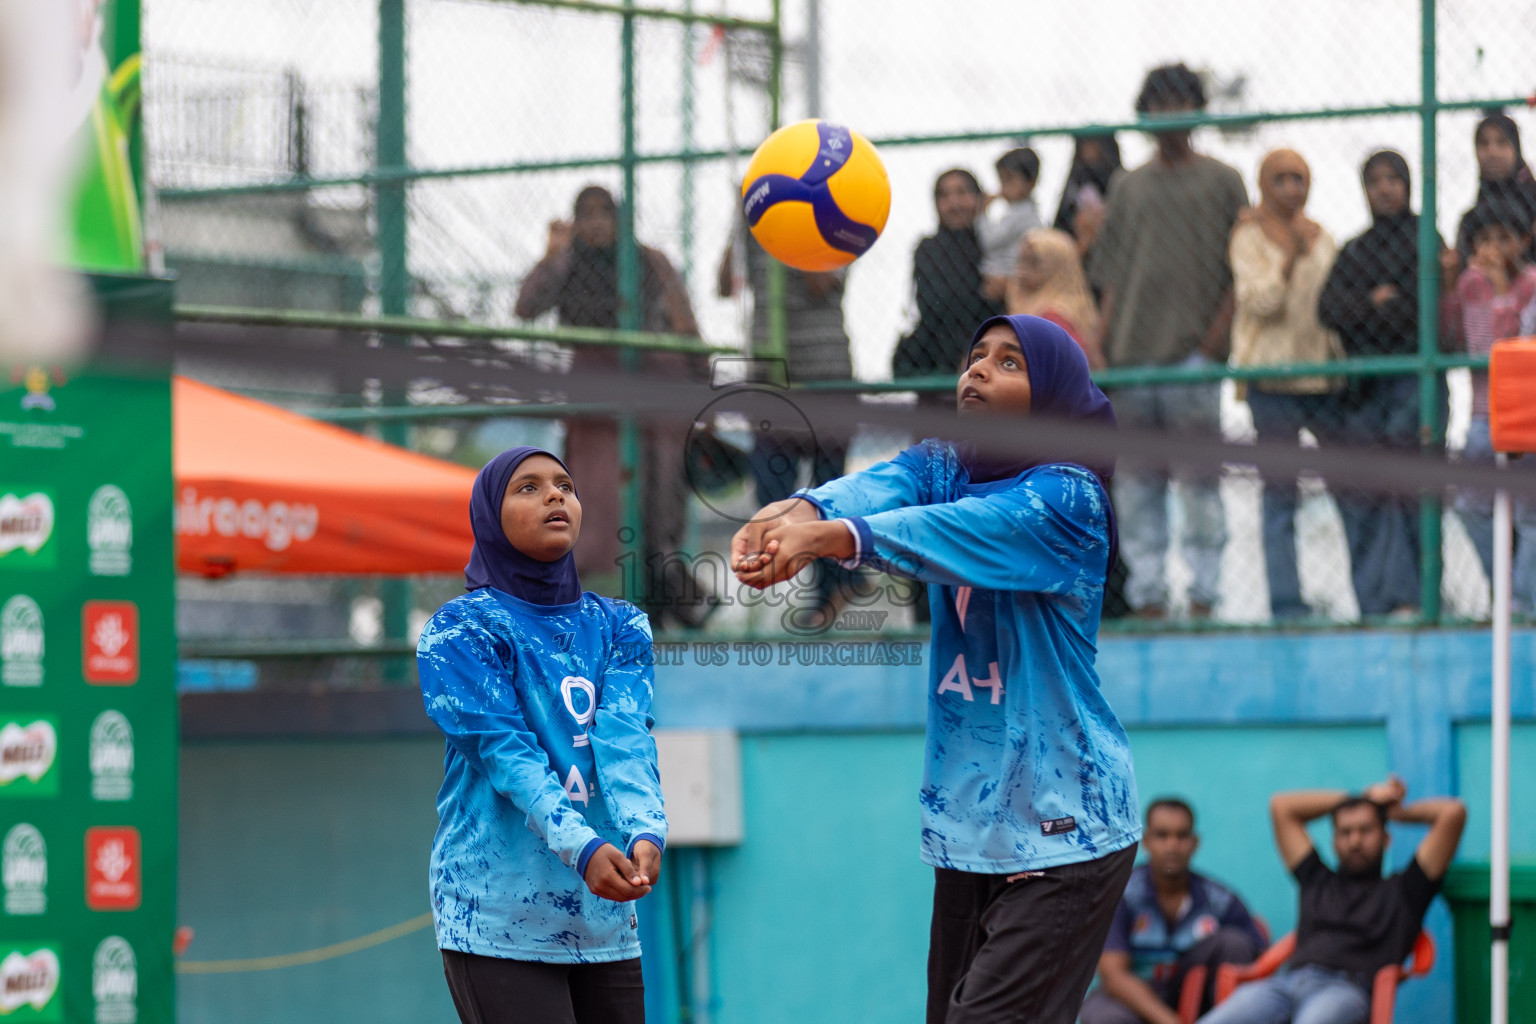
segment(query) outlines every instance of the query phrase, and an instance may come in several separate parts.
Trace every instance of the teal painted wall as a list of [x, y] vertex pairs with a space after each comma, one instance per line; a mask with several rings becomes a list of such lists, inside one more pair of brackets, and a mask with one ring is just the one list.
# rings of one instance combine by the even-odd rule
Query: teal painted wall
[[[196, 931], [183, 960], [204, 961], [294, 953], [340, 942], [405, 921], [427, 911], [427, 859], [436, 825], [435, 794], [442, 777], [442, 741], [426, 739], [346, 742], [288, 742], [185, 745], [182, 750], [180, 793], [181, 836], [178, 921]], [[452, 1024], [456, 1021], [430, 927], [379, 946], [325, 962], [271, 971], [178, 977], [178, 1020], [183, 1024], [315, 1024], [358, 1021], [379, 1024]]]
[[[1490, 803], [1491, 753], [1491, 731], [1487, 722], [1461, 723], [1456, 730], [1458, 790], [1469, 805], [1468, 821], [1459, 852], [1460, 859], [1486, 861], [1489, 856], [1491, 837]], [[1520, 723], [1511, 729], [1510, 844], [1514, 855], [1536, 860], [1536, 723]]]
[[713, 852], [714, 910], [710, 941], [715, 964], [715, 1020], [720, 1024], [746, 1024], [921, 1020], [932, 875], [918, 862], [918, 789], [922, 768], [922, 735], [909, 732], [749, 737], [742, 742], [745, 841], [741, 847]]

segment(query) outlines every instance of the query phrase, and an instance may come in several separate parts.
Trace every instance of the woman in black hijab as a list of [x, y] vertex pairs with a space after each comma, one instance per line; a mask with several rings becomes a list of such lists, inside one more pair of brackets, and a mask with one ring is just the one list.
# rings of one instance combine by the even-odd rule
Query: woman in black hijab
[[[974, 225], [982, 207], [982, 189], [972, 173], [958, 168], [944, 171], [935, 182], [935, 203], [939, 219], [939, 230], [919, 243], [914, 255], [913, 277], [919, 316], [917, 327], [899, 341], [891, 363], [895, 378], [955, 374], [965, 357], [975, 325], [1003, 312], [1001, 306], [982, 296], [981, 249]], [[948, 405], [948, 394], [938, 396]]]
[[1076, 136], [1072, 164], [1054, 223], [1054, 228], [1068, 233], [1078, 240], [1080, 254], [1087, 251], [1097, 233], [1113, 176], [1123, 167], [1116, 137], [1112, 133], [1103, 135]]
[[[1457, 249], [1462, 266], [1469, 260], [1473, 250], [1472, 239], [1471, 213], [1478, 205], [1489, 204], [1502, 209], [1514, 204], [1525, 209], [1528, 234], [1532, 223], [1536, 221], [1536, 180], [1523, 157], [1519, 128], [1510, 117], [1501, 112], [1492, 112], [1479, 122], [1474, 134], [1474, 145], [1479, 168], [1479, 189], [1476, 202], [1462, 217], [1457, 232]], [[1536, 258], [1536, 244], [1527, 250], [1527, 259]], [[1447, 289], [1454, 287], [1454, 280], [1442, 284]]]

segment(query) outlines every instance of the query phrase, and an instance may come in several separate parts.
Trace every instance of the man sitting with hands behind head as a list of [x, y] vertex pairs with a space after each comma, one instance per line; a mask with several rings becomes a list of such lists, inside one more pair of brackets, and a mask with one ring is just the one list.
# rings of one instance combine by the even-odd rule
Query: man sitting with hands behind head
[[1079, 1017], [1080, 1024], [1180, 1024], [1176, 1007], [1187, 971], [1198, 964], [1207, 967], [1207, 992], [1213, 989], [1216, 964], [1247, 963], [1256, 958], [1265, 946], [1264, 936], [1239, 896], [1215, 881], [1189, 870], [1199, 844], [1193, 808], [1180, 798], [1164, 797], [1152, 801], [1147, 808], [1142, 843], [1148, 859], [1132, 873], [1116, 911], [1098, 966], [1100, 986], [1085, 1002]]
[[[1371, 982], [1379, 968], [1403, 962], [1414, 946], [1426, 912], [1456, 851], [1467, 814], [1460, 799], [1435, 796], [1404, 805], [1406, 786], [1394, 776], [1354, 796], [1341, 791], [1294, 791], [1271, 797], [1272, 822], [1280, 855], [1301, 886], [1295, 951], [1277, 975], [1241, 986], [1230, 998], [1200, 1020], [1205, 1024], [1310, 1024], [1359, 1024], [1369, 1019]], [[1431, 826], [1404, 871], [1382, 878], [1383, 855], [1390, 841], [1387, 820]], [[1332, 815], [1337, 871], [1323, 864], [1306, 831], [1306, 823], [1327, 814]]]

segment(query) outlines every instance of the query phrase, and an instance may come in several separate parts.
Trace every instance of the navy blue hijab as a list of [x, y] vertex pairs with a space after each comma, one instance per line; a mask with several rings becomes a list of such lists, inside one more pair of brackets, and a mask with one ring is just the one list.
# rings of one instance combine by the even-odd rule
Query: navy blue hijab
[[581, 597], [581, 588], [572, 551], [553, 562], [540, 561], [516, 549], [507, 538], [501, 524], [501, 507], [507, 487], [518, 466], [531, 455], [545, 455], [565, 464], [550, 452], [533, 446], [519, 446], [502, 453], [482, 467], [472, 487], [470, 513], [474, 544], [465, 572], [467, 590], [491, 587], [530, 603], [542, 605], [558, 605], [572, 603]]
[[[1081, 348], [1062, 327], [1046, 319], [1030, 315], [995, 316], [983, 322], [972, 335], [972, 348], [991, 327], [1006, 324], [1016, 335], [1025, 360], [1031, 391], [1030, 416], [1062, 420], [1086, 421], [1112, 429], [1118, 425], [1109, 399], [1091, 379], [1089, 364]], [[960, 446], [958, 455], [973, 484], [1011, 478], [1040, 465], [1068, 463], [1086, 468], [1098, 478], [1108, 499], [1115, 459], [1077, 459], [1065, 453], [1059, 457], [1014, 457], [997, 453], [982, 453], [971, 443]], [[1110, 565], [1114, 565], [1118, 544], [1113, 506], [1109, 506]]]

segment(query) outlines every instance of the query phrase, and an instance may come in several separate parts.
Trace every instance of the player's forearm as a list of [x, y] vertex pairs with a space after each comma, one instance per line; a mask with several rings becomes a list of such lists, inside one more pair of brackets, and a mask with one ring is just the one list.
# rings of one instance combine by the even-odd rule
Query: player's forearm
[[1450, 815], [1464, 815], [1465, 811], [1464, 804], [1458, 799], [1451, 797], [1430, 797], [1394, 807], [1389, 811], [1389, 819], [1400, 822], [1433, 825]]
[[1276, 822], [1285, 821], [1303, 824], [1326, 815], [1351, 794], [1344, 790], [1304, 790], [1278, 793], [1271, 798], [1271, 815]]

